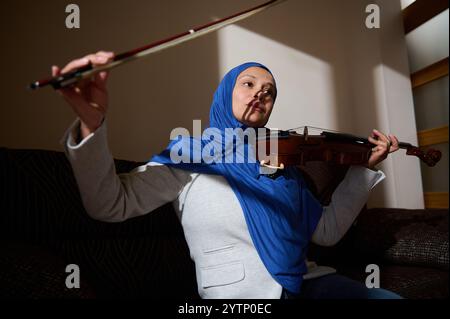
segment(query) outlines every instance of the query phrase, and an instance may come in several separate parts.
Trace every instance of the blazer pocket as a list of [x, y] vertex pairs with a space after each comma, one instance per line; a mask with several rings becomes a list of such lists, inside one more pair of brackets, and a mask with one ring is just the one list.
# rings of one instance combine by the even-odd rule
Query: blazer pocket
[[245, 271], [243, 263], [239, 261], [220, 265], [205, 267], [201, 267], [201, 282], [203, 288], [207, 288], [227, 285], [235, 283], [243, 280], [245, 276]]
[[228, 244], [230, 245], [220, 246], [222, 247], [207, 248], [203, 249], [203, 253], [206, 255], [215, 254], [217, 253], [226, 252], [234, 249], [235, 244]]

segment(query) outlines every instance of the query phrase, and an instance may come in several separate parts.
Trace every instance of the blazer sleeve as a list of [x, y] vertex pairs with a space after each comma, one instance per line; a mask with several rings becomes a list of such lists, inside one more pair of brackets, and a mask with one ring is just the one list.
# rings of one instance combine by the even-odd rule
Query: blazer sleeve
[[333, 193], [330, 204], [324, 207], [322, 215], [314, 232], [312, 238], [313, 243], [323, 246], [332, 246], [339, 242], [348, 230], [368, 200], [371, 190], [380, 182], [385, 178], [385, 174], [381, 171], [374, 171], [362, 166], [351, 166], [347, 172], [343, 180]]
[[83, 204], [88, 214], [95, 219], [107, 222], [121, 222], [133, 217], [144, 215], [167, 203], [176, 199], [190, 179], [189, 172], [172, 168], [156, 163], [149, 163], [136, 168], [129, 173], [117, 174], [115, 168], [114, 160], [107, 143], [107, 125], [106, 121], [94, 132], [78, 142], [78, 138], [80, 131], [80, 122], [77, 118], [74, 123], [68, 128], [61, 140], [66, 155], [71, 165], [80, 193]]

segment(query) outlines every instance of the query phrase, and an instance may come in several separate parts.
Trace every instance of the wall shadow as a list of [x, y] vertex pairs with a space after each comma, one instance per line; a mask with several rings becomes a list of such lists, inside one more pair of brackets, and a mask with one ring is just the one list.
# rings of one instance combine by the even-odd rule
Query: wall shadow
[[[259, 4], [261, 0], [197, 1], [143, 1], [105, 0], [93, 1], [81, 0], [77, 2], [81, 9], [81, 30], [67, 30], [63, 22], [66, 16], [64, 3], [23, 1], [4, 3], [4, 16], [0, 23], [4, 47], [1, 53], [0, 64], [4, 73], [0, 85], [5, 106], [0, 109], [0, 145], [19, 148], [42, 148], [60, 150], [59, 138], [75, 117], [72, 111], [51, 88], [31, 93], [24, 89], [29, 82], [47, 75], [52, 64], [62, 65], [74, 58], [102, 49], [123, 52], [203, 24], [213, 17], [223, 17]], [[110, 107], [108, 115], [109, 138], [114, 156], [135, 160], [145, 160], [167, 145], [170, 131], [177, 126], [192, 128], [192, 119], [201, 119], [207, 126], [209, 109], [214, 91], [219, 81], [219, 58], [217, 32], [203, 37], [113, 70], [109, 81]], [[239, 23], [242, 27], [329, 63], [333, 70], [337, 123], [347, 123], [350, 115], [348, 96], [352, 97], [352, 89], [344, 80], [357, 76], [366, 84], [364, 115], [376, 120], [375, 96], [372, 64], [363, 73], [353, 74], [348, 67], [360, 55], [374, 54], [370, 46], [359, 48], [361, 52], [343, 53], [355, 41], [340, 29], [363, 28], [365, 4], [354, 0], [341, 4], [331, 0], [297, 1], [291, 0]], [[375, 37], [367, 30], [360, 30], [359, 37]], [[351, 10], [360, 12], [360, 16], [345, 13]]]
[[[35, 2], [23, 0], [5, 3], [0, 24], [3, 44], [0, 63], [3, 73], [0, 82], [3, 105], [0, 109], [0, 145], [15, 148], [36, 148], [54, 150], [62, 150], [59, 140], [64, 131], [77, 116], [52, 88], [28, 92], [25, 85], [49, 75], [51, 65], [64, 66], [68, 61], [99, 50], [109, 50], [119, 53], [186, 31], [194, 25], [210, 21], [210, 12], [200, 10], [200, 2], [192, 4], [186, 1], [125, 1], [121, 0], [109, 1], [104, 0], [94, 1], [81, 0], [76, 2], [81, 12], [81, 28], [76, 30], [65, 28], [65, 3], [50, 1]], [[200, 119], [207, 124], [211, 99], [218, 82], [217, 39], [214, 33], [195, 40], [125, 65], [111, 71], [109, 82], [110, 103], [107, 117], [110, 147], [115, 157], [133, 160], [145, 160], [168, 144], [170, 131], [177, 126], [192, 128], [192, 119]]]
[[[383, 65], [397, 72], [403, 76], [409, 79], [408, 68], [404, 67], [407, 62], [384, 57], [379, 45], [381, 35], [379, 31], [366, 29], [365, 22], [367, 14], [365, 10], [370, 1], [357, 1], [353, 0], [345, 1], [316, 0], [318, 1], [287, 1], [247, 20], [238, 23], [239, 26], [328, 63], [332, 69], [336, 106], [336, 117], [337, 127], [344, 129], [354, 129], [353, 133], [368, 134], [373, 127], [365, 128], [357, 120], [362, 117], [368, 118], [371, 124], [377, 127], [380, 123], [374, 120], [378, 118], [376, 107], [376, 88], [379, 84], [375, 83], [374, 74], [381, 60]], [[382, 20], [382, 28], [398, 30], [400, 20], [391, 17]], [[354, 123], [353, 127], [348, 125], [349, 117]], [[401, 43], [392, 43], [401, 49]], [[248, 2], [256, 5], [258, 1]], [[362, 101], [358, 95], [365, 96]], [[301, 70], [292, 70], [292, 72], [301, 72]], [[229, 4], [222, 4], [223, 9]], [[363, 107], [357, 107], [363, 102]], [[300, 123], [301, 126], [309, 123]]]

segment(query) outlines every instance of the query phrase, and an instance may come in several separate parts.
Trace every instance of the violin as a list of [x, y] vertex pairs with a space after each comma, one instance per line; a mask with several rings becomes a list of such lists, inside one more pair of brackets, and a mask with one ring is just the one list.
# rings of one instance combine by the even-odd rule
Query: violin
[[[257, 149], [264, 149], [269, 151], [258, 153], [258, 159], [262, 167], [273, 169], [283, 169], [287, 166], [302, 166], [309, 162], [315, 161], [332, 163], [342, 165], [366, 165], [370, 157], [372, 150], [376, 145], [372, 144], [368, 139], [350, 134], [328, 131], [323, 131], [318, 135], [313, 135], [309, 134], [309, 128], [307, 126], [299, 128], [303, 128], [303, 134], [298, 133], [296, 129], [285, 131], [268, 130], [264, 136], [259, 136], [257, 142]], [[442, 155], [440, 150], [430, 149], [426, 152], [418, 147], [409, 143], [399, 142], [399, 148], [406, 149], [406, 154], [416, 156], [428, 166], [433, 167], [441, 159]], [[274, 139], [277, 139], [278, 145], [278, 149], [274, 152], [269, 148]]]

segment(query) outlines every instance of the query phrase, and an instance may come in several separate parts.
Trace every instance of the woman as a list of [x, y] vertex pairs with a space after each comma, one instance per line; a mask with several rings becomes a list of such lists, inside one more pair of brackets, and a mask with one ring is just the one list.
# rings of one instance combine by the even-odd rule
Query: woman
[[[298, 171], [290, 166], [275, 178], [260, 174], [259, 164], [248, 162], [239, 164], [222, 161], [209, 162], [192, 160], [196, 149], [201, 153], [208, 144], [189, 138], [173, 141], [168, 148], [149, 162], [128, 174], [115, 175], [113, 159], [107, 147], [105, 116], [108, 102], [106, 89], [107, 73], [101, 72], [92, 79], [59, 91], [79, 117], [64, 136], [63, 141], [79, 187], [84, 206], [91, 217], [102, 221], [117, 222], [145, 214], [168, 202], [172, 201], [183, 228], [192, 258], [195, 262], [199, 294], [203, 298], [289, 298], [293, 297], [314, 298], [399, 298], [396, 294], [380, 289], [368, 289], [362, 284], [316, 267], [316, 272], [309, 268], [305, 256], [309, 241], [322, 245], [333, 245], [344, 235], [367, 200], [370, 191], [385, 175], [373, 168], [398, 148], [398, 141], [394, 135], [387, 136], [375, 130], [369, 140], [376, 145], [366, 167], [352, 166], [343, 181], [333, 194], [331, 204], [325, 208], [311, 195]], [[210, 126], [224, 136], [226, 128], [260, 128], [265, 126], [273, 108], [277, 93], [276, 83], [270, 71], [263, 64], [247, 63], [232, 69], [224, 78], [215, 93], [210, 115]], [[114, 57], [112, 52], [99, 52], [71, 62], [60, 71], [58, 67], [52, 67], [52, 74], [56, 76], [91, 63], [95, 66], [107, 63]], [[170, 156], [175, 146], [186, 145], [192, 150], [181, 164]], [[215, 139], [213, 145], [220, 146], [222, 150], [231, 150], [223, 139]]]

